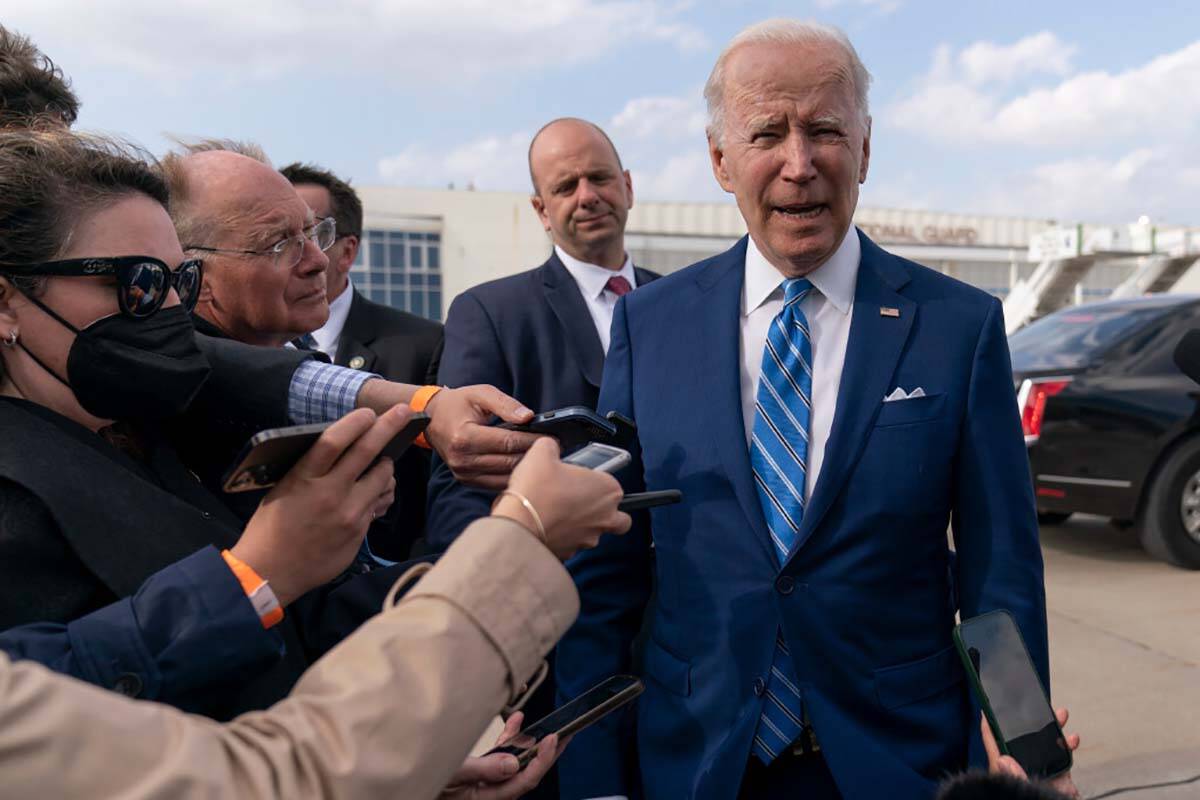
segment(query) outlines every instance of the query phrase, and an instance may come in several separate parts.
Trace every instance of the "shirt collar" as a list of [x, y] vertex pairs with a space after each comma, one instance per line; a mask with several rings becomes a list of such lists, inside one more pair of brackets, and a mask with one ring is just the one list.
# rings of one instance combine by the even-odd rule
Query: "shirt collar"
[[622, 268], [616, 271], [600, 266], [584, 262], [574, 258], [568, 254], [560, 246], [554, 245], [555, 253], [579, 286], [581, 292], [586, 299], [596, 299], [601, 296], [609, 279], [617, 275], [625, 277], [632, 288], [637, 288], [636, 277], [631, 259], [627, 254]]
[[325, 324], [320, 328], [312, 333], [317, 342], [318, 347], [324, 351], [331, 349], [332, 345], [339, 340], [351, 307], [354, 291], [353, 283], [348, 280], [346, 287], [340, 294], [329, 303], [329, 316]]
[[[855, 227], [851, 227], [834, 253], [824, 264], [805, 276], [821, 294], [842, 314], [848, 313], [853, 302], [862, 247]], [[767, 259], [756, 246], [753, 237], [749, 237], [747, 245], [742, 315], [747, 316], [768, 300], [774, 292], [780, 288], [784, 279], [781, 273]]]

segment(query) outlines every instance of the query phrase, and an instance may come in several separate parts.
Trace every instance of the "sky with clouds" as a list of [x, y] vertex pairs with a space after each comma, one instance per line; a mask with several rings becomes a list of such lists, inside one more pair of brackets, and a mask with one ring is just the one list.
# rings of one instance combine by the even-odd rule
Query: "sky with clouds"
[[745, 25], [774, 16], [811, 18], [843, 27], [874, 76], [871, 173], [860, 201], [865, 205], [1125, 223], [1145, 214], [1162, 223], [1200, 224], [1200, 2], [922, 0], [707, 0], [333, 0], [4, 0], [1, 22], [30, 36], [71, 76], [84, 104], [78, 127], [121, 133], [159, 153], [168, 146], [167, 135], [236, 137], [259, 141], [279, 164], [298, 159], [317, 161], [358, 182], [526, 191], [525, 151], [531, 134], [547, 120], [568, 114], [594, 120], [611, 133], [643, 199], [686, 201], [723, 199], [707, 165], [701, 87], [722, 44]]

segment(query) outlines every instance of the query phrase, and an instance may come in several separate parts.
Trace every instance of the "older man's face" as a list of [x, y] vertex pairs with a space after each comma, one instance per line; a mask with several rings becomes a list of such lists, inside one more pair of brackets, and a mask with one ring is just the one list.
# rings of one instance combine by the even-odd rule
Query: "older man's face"
[[747, 45], [731, 53], [726, 65], [724, 132], [720, 142], [710, 139], [710, 152], [716, 177], [725, 190], [733, 193], [755, 243], [772, 264], [789, 276], [801, 276], [820, 266], [832, 255], [849, 229], [858, 198], [858, 186], [866, 179], [869, 157], [869, 129], [860, 118], [845, 56], [834, 46]]
[[[197, 311], [238, 340], [253, 344], [277, 347], [298, 336], [320, 328], [328, 318], [325, 272], [329, 261], [312, 240], [306, 239], [295, 264], [265, 252], [261, 255], [243, 255], [232, 253], [204, 253], [205, 276]], [[204, 171], [197, 174], [197, 201], [218, 219], [226, 220], [213, 242], [203, 244], [231, 250], [265, 251], [285, 238], [301, 236], [314, 222], [314, 215], [287, 180], [276, 171], [253, 160], [230, 153], [204, 153], [189, 157]]]

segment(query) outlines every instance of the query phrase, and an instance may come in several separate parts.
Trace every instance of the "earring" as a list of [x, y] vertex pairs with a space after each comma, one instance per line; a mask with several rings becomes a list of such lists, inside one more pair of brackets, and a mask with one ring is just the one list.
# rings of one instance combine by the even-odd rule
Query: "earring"
[[16, 345], [18, 338], [18, 333], [16, 329], [12, 329], [6, 338], [3, 342], [3, 345], [10, 348]]

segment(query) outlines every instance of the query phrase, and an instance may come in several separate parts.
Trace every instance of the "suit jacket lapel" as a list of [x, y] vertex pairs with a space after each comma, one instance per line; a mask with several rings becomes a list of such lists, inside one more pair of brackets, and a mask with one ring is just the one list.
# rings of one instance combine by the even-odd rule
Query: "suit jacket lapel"
[[[860, 454], [888, 391], [917, 313], [917, 304], [897, 292], [908, 280], [908, 271], [900, 262], [860, 234], [862, 253], [858, 274], [849, 339], [834, 418], [820, 474], [804, 515], [797, 541], [789, 557], [790, 561], [816, 529], [841, 489]], [[899, 309], [899, 317], [882, 316], [882, 307]]]
[[701, 400], [711, 409], [712, 435], [729, 480], [750, 527], [773, 567], [777, 560], [755, 485], [743, 421], [740, 380], [741, 304], [747, 238], [744, 238], [696, 277], [701, 290], [700, 307], [692, 318], [702, 327], [698, 339], [704, 342], [705, 368], [701, 374], [705, 397]]
[[358, 291], [354, 289], [350, 309], [340, 336], [335, 360], [336, 364], [346, 366], [356, 357], [362, 358], [362, 364], [354, 368], [366, 371], [372, 371], [378, 355], [367, 346], [373, 341], [374, 335], [366, 317], [369, 311]]
[[565, 332], [567, 341], [572, 350], [584, 378], [594, 387], [600, 387], [604, 361], [604, 352], [592, 318], [577, 284], [556, 255], [552, 254], [550, 258], [541, 268], [544, 296]]

